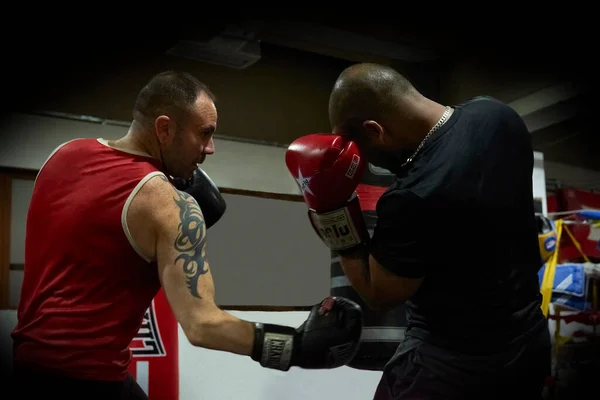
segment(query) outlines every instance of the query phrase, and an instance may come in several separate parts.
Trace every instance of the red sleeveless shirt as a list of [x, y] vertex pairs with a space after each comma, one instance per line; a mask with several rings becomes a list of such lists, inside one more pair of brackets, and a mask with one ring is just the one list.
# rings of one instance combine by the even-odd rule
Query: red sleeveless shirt
[[37, 176], [27, 217], [24, 276], [18, 312], [18, 322], [12, 334], [14, 341], [13, 350], [15, 363], [36, 368], [48, 368], [67, 376], [84, 379], [117, 380], [125, 379], [131, 358], [129, 346], [141, 325], [143, 315], [160, 288], [156, 265], [136, 251], [135, 244], [129, 235], [125, 217], [129, 201], [148, 178], [160, 173], [158, 161], [143, 153], [132, 153], [110, 148], [103, 139], [76, 139], [61, 146], [51, 154]]

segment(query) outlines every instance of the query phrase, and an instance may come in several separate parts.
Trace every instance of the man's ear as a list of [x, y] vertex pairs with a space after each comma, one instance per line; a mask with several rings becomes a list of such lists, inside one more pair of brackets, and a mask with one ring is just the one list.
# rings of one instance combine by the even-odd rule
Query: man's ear
[[385, 141], [385, 130], [382, 125], [377, 122], [373, 120], [367, 120], [363, 122], [363, 127], [367, 136], [374, 142], [381, 142], [381, 143]]
[[174, 121], [169, 117], [165, 115], [161, 115], [156, 118], [154, 123], [157, 137], [160, 143], [167, 143], [171, 141], [174, 135], [175, 131]]

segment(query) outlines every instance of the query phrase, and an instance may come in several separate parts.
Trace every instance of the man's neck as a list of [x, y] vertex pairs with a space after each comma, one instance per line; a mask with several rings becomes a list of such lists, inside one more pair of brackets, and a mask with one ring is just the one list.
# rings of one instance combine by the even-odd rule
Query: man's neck
[[438, 122], [442, 116], [446, 108], [445, 106], [426, 98], [422, 98], [417, 101], [412, 102], [409, 107], [408, 112], [404, 114], [406, 117], [403, 125], [406, 126], [406, 131], [405, 139], [407, 147], [416, 149], [430, 131]]
[[157, 148], [150, 143], [147, 138], [149, 136], [140, 124], [134, 121], [131, 125], [126, 135], [119, 139], [109, 142], [110, 145], [118, 148], [146, 153], [160, 161], [160, 153]]

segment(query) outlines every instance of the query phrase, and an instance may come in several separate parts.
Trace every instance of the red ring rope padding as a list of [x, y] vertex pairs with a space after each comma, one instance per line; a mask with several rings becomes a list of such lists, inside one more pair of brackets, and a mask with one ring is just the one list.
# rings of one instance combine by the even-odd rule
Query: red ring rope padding
[[377, 202], [381, 196], [389, 187], [364, 184], [359, 184], [356, 190], [361, 208], [364, 211], [372, 211], [376, 210], [376, 206]]

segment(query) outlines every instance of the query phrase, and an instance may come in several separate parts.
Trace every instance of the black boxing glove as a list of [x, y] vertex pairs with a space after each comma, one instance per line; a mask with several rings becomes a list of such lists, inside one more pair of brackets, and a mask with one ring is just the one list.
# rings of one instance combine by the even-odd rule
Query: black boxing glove
[[197, 168], [190, 179], [186, 181], [179, 178], [174, 178], [173, 183], [176, 188], [189, 194], [197, 201], [204, 216], [205, 224], [207, 229], [220, 220], [226, 210], [226, 203], [218, 188], [210, 178], [201, 168]]
[[358, 349], [360, 338], [362, 333], [363, 319], [362, 309], [358, 304], [346, 298], [329, 296], [320, 303], [313, 306], [306, 321], [297, 329], [280, 325], [255, 323], [256, 334], [252, 356], [252, 359], [260, 363], [262, 367], [287, 371], [293, 366], [305, 369], [332, 369], [346, 365], [353, 359]]

